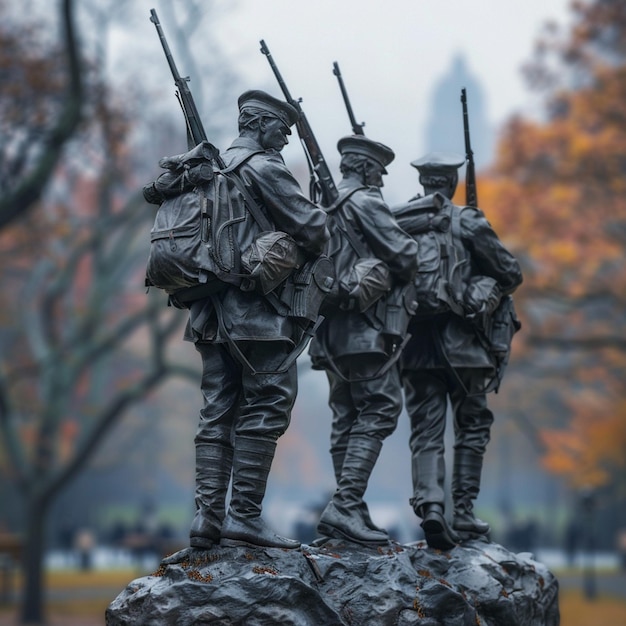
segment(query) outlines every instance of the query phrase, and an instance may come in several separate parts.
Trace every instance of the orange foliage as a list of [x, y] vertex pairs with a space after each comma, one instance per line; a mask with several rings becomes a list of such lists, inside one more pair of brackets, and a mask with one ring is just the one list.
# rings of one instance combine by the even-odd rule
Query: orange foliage
[[565, 476], [574, 487], [597, 487], [608, 483], [614, 473], [622, 471], [626, 468], [626, 458], [624, 454], [626, 447], [626, 401], [609, 408], [603, 397], [588, 393], [571, 401], [572, 418], [567, 430], [547, 429], [543, 431], [542, 436], [547, 452], [544, 458], [544, 465], [549, 471]]
[[[517, 342], [529, 344], [520, 352], [528, 356], [530, 367], [563, 367], [556, 389], [557, 370], [549, 370], [549, 381], [537, 381], [541, 406], [527, 407], [543, 424], [542, 441], [546, 448], [545, 465], [549, 471], [566, 476], [573, 485], [603, 485], [620, 475], [626, 444], [626, 397], [622, 381], [626, 373], [626, 309], [626, 3], [616, 0], [594, 0], [573, 5], [576, 20], [564, 40], [553, 28], [539, 44], [537, 60], [527, 68], [527, 76], [546, 91], [546, 119], [539, 121], [514, 117], [502, 131], [495, 167], [479, 181], [479, 194], [489, 220], [523, 264], [525, 281], [516, 294], [524, 326]], [[556, 67], [549, 64], [556, 56]]]

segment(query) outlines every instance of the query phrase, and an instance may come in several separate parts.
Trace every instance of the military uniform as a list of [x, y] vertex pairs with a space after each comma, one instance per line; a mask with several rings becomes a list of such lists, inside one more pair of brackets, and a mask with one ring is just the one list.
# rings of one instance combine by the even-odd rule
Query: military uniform
[[[202, 359], [201, 389], [204, 401], [196, 437], [196, 513], [190, 533], [192, 547], [209, 547], [220, 540], [289, 548], [298, 547], [298, 543], [275, 535], [260, 518], [263, 497], [277, 441], [288, 426], [297, 391], [297, 375], [295, 362], [285, 371], [277, 371], [301, 336], [302, 330], [265, 296], [230, 286], [211, 298], [191, 303], [185, 339], [193, 342]], [[250, 194], [276, 229], [291, 235], [301, 249], [310, 256], [320, 255], [328, 237], [325, 212], [307, 199], [276, 149], [266, 148], [252, 135], [241, 134], [223, 155], [226, 165], [248, 159], [237, 169]], [[295, 108], [260, 91], [249, 91], [239, 98], [240, 114], [280, 119], [288, 129], [296, 120], [298, 114]], [[225, 499], [232, 472], [232, 494], [228, 514], [225, 519]], [[241, 355], [248, 364], [243, 365]]]
[[[321, 516], [318, 530], [322, 535], [339, 536], [362, 542], [385, 542], [389, 537], [371, 522], [363, 496], [371, 472], [381, 449], [383, 440], [395, 430], [402, 407], [402, 391], [397, 366], [381, 372], [393, 349], [393, 340], [383, 332], [384, 300], [363, 312], [354, 306], [345, 310], [338, 308], [326, 313], [326, 318], [309, 348], [314, 368], [325, 369], [329, 383], [329, 404], [333, 412], [330, 450], [337, 481], [337, 491]], [[369, 257], [380, 259], [386, 263], [396, 283], [411, 281], [416, 270], [416, 242], [400, 228], [382, 197], [379, 186], [365, 186], [358, 176], [345, 176], [338, 185], [339, 205], [337, 209], [352, 226], [354, 234]], [[338, 145], [341, 155], [358, 154], [374, 160], [384, 168], [394, 158], [391, 150], [362, 136], [341, 139]], [[329, 256], [336, 259], [350, 248], [343, 242], [343, 250], [333, 248], [343, 241], [331, 237]], [[355, 263], [360, 257], [355, 254], [344, 265]]]
[[[411, 338], [402, 353], [402, 376], [406, 408], [411, 423], [410, 448], [412, 456], [413, 496], [411, 502], [417, 514], [425, 520], [431, 508], [435, 520], [426, 536], [435, 547], [450, 548], [442, 521], [444, 502], [444, 437], [448, 397], [451, 404], [454, 421], [455, 449], [452, 489], [455, 512], [453, 526], [457, 530], [485, 534], [490, 528], [472, 516], [472, 504], [479, 491], [482, 460], [489, 438], [494, 417], [487, 405], [486, 382], [493, 374], [494, 363], [470, 320], [451, 312], [425, 317], [418, 314], [409, 325]], [[460, 213], [460, 236], [467, 263], [462, 266], [463, 282], [466, 286], [473, 276], [486, 276], [494, 279], [502, 297], [513, 292], [522, 283], [522, 273], [518, 262], [503, 245], [481, 211], [473, 207], [452, 206], [454, 212]], [[452, 177], [453, 183], [447, 194], [451, 197], [456, 186], [456, 170], [465, 159], [448, 155], [434, 154], [413, 162], [428, 190], [429, 174], [439, 184], [438, 177]]]

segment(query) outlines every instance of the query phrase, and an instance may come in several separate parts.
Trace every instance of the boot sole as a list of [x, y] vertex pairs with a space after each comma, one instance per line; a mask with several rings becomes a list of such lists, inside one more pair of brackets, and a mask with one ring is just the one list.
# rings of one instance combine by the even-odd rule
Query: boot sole
[[206, 538], [200, 537], [190, 537], [190, 547], [194, 548], [207, 549], [211, 548], [219, 542], [219, 540], [214, 540]]
[[479, 530], [474, 527], [469, 527], [457, 526], [453, 525], [454, 530], [460, 533], [466, 533], [478, 536], [482, 536], [490, 534], [491, 529], [490, 527], [483, 530]]
[[465, 530], [461, 530], [454, 528], [455, 531], [462, 541], [479, 540], [490, 541], [490, 531], [483, 533], [479, 533]]
[[436, 520], [427, 520], [421, 524], [425, 534], [426, 541], [429, 547], [444, 551], [450, 550], [457, 545], [449, 535], [443, 524]]
[[283, 544], [255, 543], [241, 539], [235, 539], [223, 538], [220, 542], [220, 546], [231, 547], [240, 547], [265, 548], [293, 549], [297, 549], [301, 547], [301, 543], [288, 544]]
[[344, 540], [366, 546], [378, 546], [387, 545], [391, 542], [389, 538], [377, 540], [365, 540], [354, 537], [343, 532], [337, 528], [321, 522], [317, 527], [318, 532], [326, 537]]

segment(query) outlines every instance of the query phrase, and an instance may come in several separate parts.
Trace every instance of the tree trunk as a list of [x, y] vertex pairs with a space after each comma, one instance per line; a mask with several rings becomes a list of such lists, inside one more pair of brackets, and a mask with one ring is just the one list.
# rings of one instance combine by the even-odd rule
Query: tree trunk
[[20, 623], [25, 624], [44, 624], [44, 597], [43, 574], [46, 518], [48, 511], [46, 503], [37, 498], [28, 497], [27, 506], [27, 529], [25, 540], [23, 563], [24, 586], [22, 596]]

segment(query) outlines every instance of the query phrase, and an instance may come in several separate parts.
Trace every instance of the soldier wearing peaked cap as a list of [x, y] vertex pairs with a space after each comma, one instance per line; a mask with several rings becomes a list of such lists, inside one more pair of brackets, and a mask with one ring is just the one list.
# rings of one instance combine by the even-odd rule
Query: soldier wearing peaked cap
[[432, 152], [411, 162], [411, 165], [416, 168], [420, 172], [432, 171], [457, 172], [458, 168], [465, 164], [465, 158], [455, 153], [445, 152]]
[[[239, 111], [248, 113], [262, 117], [273, 117], [279, 119], [289, 128], [298, 120], [299, 114], [296, 108], [291, 105], [286, 101], [280, 100], [261, 90], [250, 90], [245, 92], [239, 97], [238, 102]], [[289, 129], [286, 134], [292, 134]]]
[[419, 181], [425, 189], [445, 190], [444, 196], [451, 198], [454, 194], [458, 181], [458, 170], [465, 162], [465, 158], [454, 153], [442, 152], [433, 152], [411, 162], [411, 165], [417, 169], [419, 173]]
[[[190, 531], [191, 547], [208, 548], [217, 543], [239, 544], [296, 549], [300, 544], [296, 541], [278, 536], [261, 518], [263, 498], [278, 439], [288, 427], [297, 391], [297, 373], [295, 362], [284, 372], [280, 366], [302, 335], [302, 329], [293, 319], [275, 308], [270, 300], [259, 293], [228, 286], [218, 294], [192, 302], [185, 338], [193, 342], [202, 359], [201, 389], [204, 401], [195, 438], [196, 458], [196, 512]], [[280, 155], [299, 113], [293, 106], [262, 91], [252, 89], [239, 97], [239, 135], [222, 155], [225, 164], [239, 173], [256, 205], [275, 229], [291, 235], [305, 256], [314, 257], [322, 252], [329, 236], [325, 212], [307, 199]], [[262, 227], [251, 219], [250, 238], [259, 235]], [[226, 497], [229, 483], [232, 489], [229, 507], [226, 514]]]
[[[334, 308], [324, 311], [325, 319], [310, 347], [313, 368], [325, 370], [329, 383], [329, 404], [333, 412], [330, 450], [337, 486], [336, 491], [320, 517], [317, 531], [324, 536], [368, 544], [383, 544], [389, 541], [388, 533], [373, 523], [363, 498], [369, 478], [379, 455], [383, 442], [395, 429], [402, 406], [402, 390], [397, 366], [387, 367], [397, 338], [387, 333], [384, 323], [390, 297], [400, 285], [411, 283], [416, 267], [417, 243], [398, 226], [382, 196], [383, 176], [394, 157], [393, 151], [385, 145], [362, 136], [349, 136], [339, 140], [338, 149], [341, 154], [340, 167], [343, 177], [337, 186], [339, 198], [328, 210], [331, 235], [328, 254], [334, 260], [341, 296]], [[371, 292], [357, 280], [361, 264], [382, 268], [382, 278]]]
[[373, 141], [362, 135], [354, 135], [341, 138], [338, 142], [338, 150], [342, 156], [350, 154], [356, 155], [360, 155], [379, 164], [382, 168], [382, 174], [387, 174], [386, 166], [390, 164], [395, 158], [394, 152], [388, 147], [382, 143]]
[[[494, 378], [494, 361], [477, 332], [476, 320], [489, 318], [502, 300], [514, 291], [522, 282], [522, 273], [518, 262], [503, 245], [482, 212], [473, 206], [459, 207], [451, 202], [458, 184], [458, 169], [466, 159], [451, 153], [434, 152], [410, 163], [417, 169], [426, 195], [416, 197], [405, 206], [394, 209], [399, 221], [408, 232], [420, 238], [420, 252], [439, 240], [437, 230], [451, 233], [461, 295], [461, 306], [420, 315], [420, 309], [409, 325], [411, 339], [403, 350], [402, 373], [406, 409], [410, 419], [411, 431], [409, 444], [412, 457], [413, 496], [411, 502], [416, 514], [421, 518], [426, 540], [432, 548], [450, 550], [460, 538], [487, 536], [490, 526], [473, 515], [473, 503], [479, 492], [483, 456], [489, 439], [493, 415], [487, 405], [486, 381]], [[453, 513], [451, 529], [444, 514], [445, 494], [444, 437], [448, 399], [452, 407], [455, 435], [452, 486]], [[422, 213], [407, 214], [406, 221], [401, 214], [412, 206], [421, 208]]]

